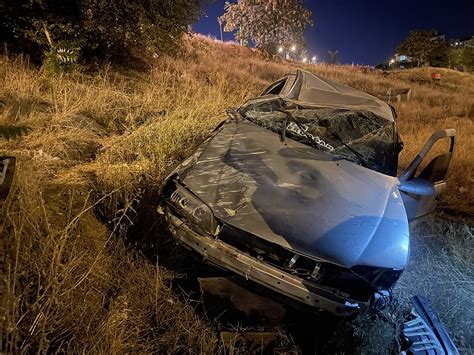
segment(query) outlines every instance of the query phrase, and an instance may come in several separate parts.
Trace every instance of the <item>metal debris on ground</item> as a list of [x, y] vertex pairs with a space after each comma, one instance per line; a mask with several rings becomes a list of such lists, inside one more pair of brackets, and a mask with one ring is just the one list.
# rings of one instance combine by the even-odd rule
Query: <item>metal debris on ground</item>
[[396, 102], [398, 103], [404, 101], [410, 101], [412, 96], [412, 89], [410, 88], [391, 88], [387, 90], [387, 95], [391, 103], [392, 102]]

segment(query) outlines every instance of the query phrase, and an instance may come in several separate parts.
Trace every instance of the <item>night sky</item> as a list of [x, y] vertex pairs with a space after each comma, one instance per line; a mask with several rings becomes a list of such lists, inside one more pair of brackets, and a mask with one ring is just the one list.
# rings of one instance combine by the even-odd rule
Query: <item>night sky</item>
[[[341, 63], [349, 63], [373, 65], [388, 61], [393, 54], [397, 45], [414, 29], [436, 29], [445, 34], [447, 38], [464, 38], [474, 35], [474, 0], [429, 1], [425, 0], [398, 1], [356, 0], [349, 1], [329, 0], [304, 0], [305, 6], [313, 12], [314, 26], [305, 33], [309, 56], [317, 55], [318, 59], [326, 60], [328, 50], [339, 50], [339, 59]], [[194, 31], [204, 34], [210, 34], [220, 39], [220, 35], [217, 17], [224, 12], [224, 0], [219, 0], [204, 9], [205, 14], [198, 23], [193, 25]], [[233, 34], [224, 32], [224, 40], [233, 40]]]

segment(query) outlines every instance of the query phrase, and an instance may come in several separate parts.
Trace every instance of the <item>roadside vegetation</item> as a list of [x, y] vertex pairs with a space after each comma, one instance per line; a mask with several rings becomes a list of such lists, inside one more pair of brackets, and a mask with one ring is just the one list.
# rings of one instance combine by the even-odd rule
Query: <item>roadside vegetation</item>
[[465, 72], [474, 70], [474, 39], [465, 40], [465, 43], [458, 42], [458, 40], [446, 40], [440, 32], [436, 30], [417, 30], [409, 32], [410, 34], [397, 48], [397, 54], [408, 56], [412, 59], [401, 63], [407, 67], [426, 65], [430, 65], [436, 67], [454, 68]]
[[[157, 261], [149, 262], [134, 245], [142, 238], [160, 239], [162, 232], [157, 222], [154, 209], [159, 185], [169, 171], [190, 154], [225, 116], [225, 111], [258, 94], [271, 82], [300, 65], [280, 60], [269, 61], [253, 50], [230, 43], [222, 43], [197, 35], [186, 39], [178, 55], [165, 55], [146, 61], [146, 70], [125, 70], [106, 66], [75, 68], [66, 74], [50, 75], [21, 56], [0, 56], [0, 126], [25, 126], [31, 129], [19, 138], [11, 140], [0, 139], [0, 154], [17, 156], [17, 170], [13, 188], [7, 200], [1, 207], [0, 222], [2, 271], [4, 275], [0, 289], [2, 316], [1, 349], [8, 352], [64, 351], [79, 352], [212, 352], [218, 350], [217, 337], [209, 323], [197, 316], [191, 303], [170, 289], [170, 284], [177, 275]], [[474, 278], [473, 270], [474, 162], [471, 155], [474, 150], [474, 75], [442, 69], [442, 81], [434, 83], [430, 78], [431, 68], [424, 68], [386, 73], [348, 66], [307, 65], [303, 68], [376, 95], [384, 95], [392, 87], [409, 87], [413, 89], [412, 101], [393, 103], [398, 113], [400, 134], [405, 144], [400, 165], [406, 167], [434, 130], [454, 127], [458, 133], [458, 142], [449, 177], [449, 184], [438, 212], [414, 229], [412, 262], [396, 290], [401, 300], [415, 293], [426, 294], [460, 347], [473, 346]]]

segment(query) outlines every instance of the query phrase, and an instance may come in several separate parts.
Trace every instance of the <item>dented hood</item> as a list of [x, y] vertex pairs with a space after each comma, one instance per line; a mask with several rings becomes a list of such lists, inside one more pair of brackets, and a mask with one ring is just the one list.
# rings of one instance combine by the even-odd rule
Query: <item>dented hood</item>
[[358, 265], [404, 269], [408, 260], [409, 238], [407, 217], [398, 189], [398, 179], [364, 168], [345, 160], [335, 160], [333, 156], [288, 138], [284, 145], [277, 134], [247, 121], [225, 123], [214, 136], [203, 145], [180, 173], [180, 179], [190, 190], [211, 208], [216, 218], [265, 240], [301, 254], [317, 259], [322, 259], [346, 267]]

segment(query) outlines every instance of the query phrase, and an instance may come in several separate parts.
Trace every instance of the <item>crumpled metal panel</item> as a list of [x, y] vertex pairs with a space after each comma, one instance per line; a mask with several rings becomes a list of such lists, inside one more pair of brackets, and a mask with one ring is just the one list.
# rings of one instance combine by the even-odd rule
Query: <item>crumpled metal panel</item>
[[320, 258], [347, 267], [358, 265], [404, 269], [408, 259], [408, 224], [404, 207], [397, 187], [398, 179], [359, 166], [344, 160], [334, 160], [333, 156], [288, 138], [285, 146], [279, 136], [271, 131], [244, 120], [239, 122], [227, 121], [213, 138], [206, 142], [206, 146], [198, 158], [182, 172], [180, 179], [190, 190], [211, 207], [216, 218], [264, 239], [313, 258]]
[[[396, 115], [388, 104], [380, 99], [367, 93], [331, 80], [304, 70], [297, 70], [285, 76], [286, 81], [282, 89], [278, 94], [279, 97], [286, 100], [295, 100], [302, 104], [310, 104], [322, 107], [328, 107], [358, 111], [363, 110], [369, 111], [380, 117], [394, 123]], [[268, 87], [260, 96], [265, 96], [269, 91]]]
[[412, 344], [408, 350], [408, 353], [416, 355], [459, 355], [459, 352], [449, 335], [436, 314], [431, 308], [425, 298], [421, 296], [414, 296], [411, 298], [414, 308], [412, 311], [412, 319], [404, 322], [403, 332], [404, 336], [410, 340]]
[[359, 90], [327, 79], [323, 77], [306, 71], [298, 70], [296, 75], [300, 77], [301, 85], [298, 96], [296, 100], [309, 103], [316, 104], [328, 107], [345, 108], [352, 110], [367, 110], [372, 112], [378, 116], [392, 122], [394, 121], [393, 113], [389, 105], [383, 101], [369, 94]]

